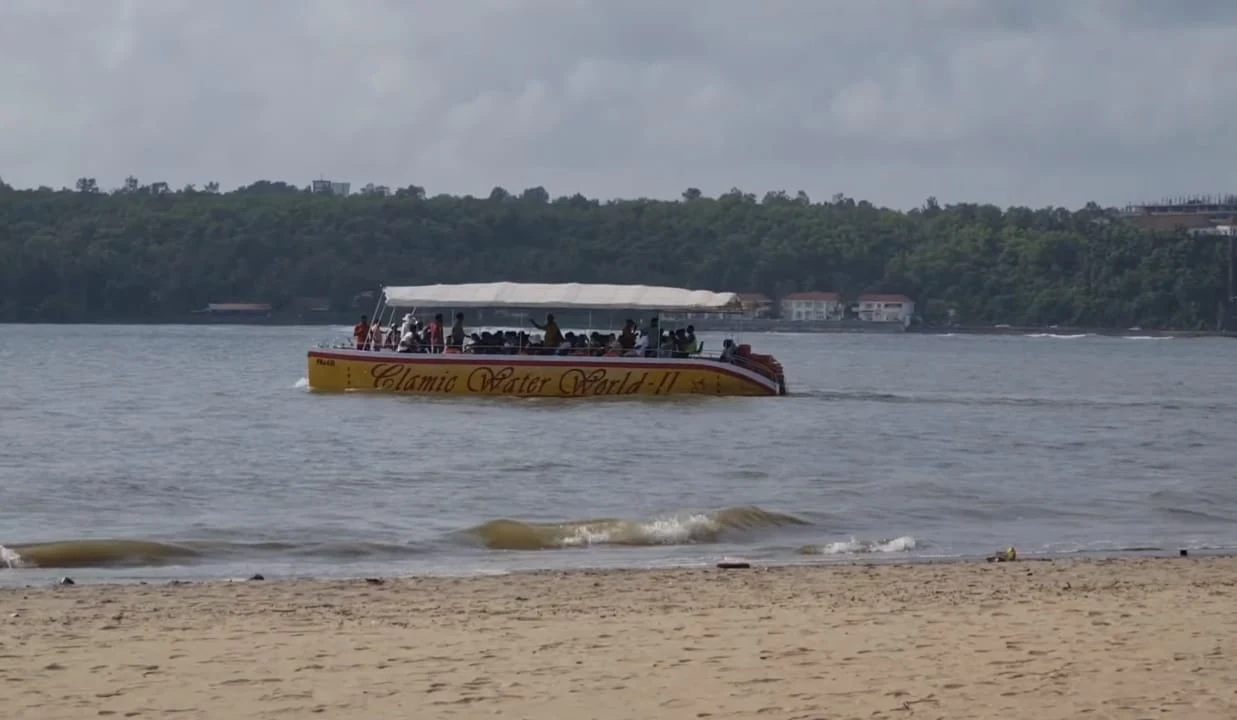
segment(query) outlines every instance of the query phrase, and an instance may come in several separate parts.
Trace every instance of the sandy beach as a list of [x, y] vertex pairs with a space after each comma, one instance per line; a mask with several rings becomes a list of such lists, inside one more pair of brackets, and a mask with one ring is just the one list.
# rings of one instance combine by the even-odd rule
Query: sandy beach
[[1110, 561], [587, 572], [512, 575], [461, 579], [413, 578], [382, 581], [280, 581], [134, 586], [65, 586], [0, 592], [0, 706], [8, 720], [100, 717], [267, 718], [509, 717], [514, 718], [1035, 718], [1237, 718], [1237, 558]]

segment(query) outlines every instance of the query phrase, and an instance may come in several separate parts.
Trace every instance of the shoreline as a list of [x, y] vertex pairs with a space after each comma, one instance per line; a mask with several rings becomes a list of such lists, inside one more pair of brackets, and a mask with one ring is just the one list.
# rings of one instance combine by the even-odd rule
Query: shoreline
[[433, 717], [724, 718], [903, 718], [916, 716], [1021, 720], [1086, 717], [1144, 718], [1174, 711], [1192, 718], [1232, 718], [1236, 713], [1237, 610], [1231, 602], [1237, 579], [1237, 557], [1158, 557], [984, 563], [859, 563], [776, 567], [543, 571], [463, 578], [416, 577], [384, 580], [296, 580], [23, 588], [0, 591], [0, 674], [8, 717], [50, 719], [101, 715], [260, 718], [322, 713], [331, 718], [396, 717], [418, 709]]
[[[922, 568], [1021, 567], [1028, 569], [1043, 566], [1059, 566], [1131, 564], [1170, 562], [1230, 562], [1237, 573], [1237, 551], [1190, 550], [1187, 554], [1153, 554], [1136, 551], [1106, 554], [1084, 553], [1064, 555], [1018, 555], [1014, 561], [994, 560], [995, 556], [937, 557], [904, 558], [875, 556], [841, 556], [837, 561], [765, 562], [738, 556], [678, 565], [640, 566], [584, 566], [564, 568], [531, 568], [483, 570], [467, 574], [421, 573], [379, 575], [296, 575], [267, 577], [259, 572], [256, 577], [188, 579], [171, 578], [152, 581], [103, 579], [96, 581], [13, 586], [0, 586], [0, 601], [6, 594], [48, 591], [71, 591], [75, 587], [110, 590], [137, 587], [234, 586], [240, 584], [258, 584], [266, 586], [289, 584], [315, 585], [380, 584], [451, 583], [524, 578], [537, 579], [582, 576], [681, 575], [685, 573], [816, 572], [880, 568]], [[72, 568], [35, 568], [8, 568], [39, 571], [71, 577]], [[721, 568], [718, 564], [747, 563], [749, 568]]]
[[[157, 571], [172, 567], [187, 569], [195, 565], [27, 566], [0, 566], [0, 597], [9, 592], [40, 589], [64, 585], [89, 587], [229, 584], [254, 581], [253, 574], [266, 583], [308, 582], [313, 583], [355, 582], [376, 578], [386, 581], [403, 581], [556, 575], [583, 573], [629, 573], [716, 570], [719, 563], [748, 563], [753, 570], [812, 568], [826, 569], [859, 566], [933, 566], [1007, 564], [995, 558], [1003, 549], [991, 553], [947, 556], [922, 555], [917, 556], [896, 552], [841, 553], [831, 554], [812, 551], [797, 551], [793, 559], [749, 557], [742, 554], [719, 556], [706, 560], [698, 559], [662, 562], [656, 565], [615, 564], [527, 567], [498, 567], [470, 566], [469, 570], [422, 570], [404, 571], [396, 567], [387, 572], [269, 574], [262, 566], [279, 563], [254, 559], [235, 563], [247, 567], [245, 573], [227, 577], [212, 575], [195, 577], [191, 572], [178, 577], [170, 573], [162, 577], [140, 576], [141, 571]], [[1135, 548], [1126, 550], [1105, 550], [1028, 554], [1019, 551], [1014, 562], [1033, 566], [1038, 564], [1099, 563], [1151, 560], [1237, 559], [1237, 549], [1231, 548]], [[135, 572], [133, 577], [96, 577], [91, 572]], [[17, 573], [43, 576], [26, 583], [4, 582], [17, 579]], [[52, 575], [61, 579], [50, 581]], [[72, 582], [61, 583], [65, 577]]]

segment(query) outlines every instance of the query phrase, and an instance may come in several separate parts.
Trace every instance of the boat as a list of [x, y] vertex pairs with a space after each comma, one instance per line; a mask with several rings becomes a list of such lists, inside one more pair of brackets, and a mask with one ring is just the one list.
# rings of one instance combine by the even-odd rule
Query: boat
[[[487, 396], [581, 398], [585, 397], [702, 395], [723, 396], [786, 396], [785, 373], [775, 357], [752, 353], [749, 345], [732, 345], [728, 353], [691, 353], [650, 350], [600, 356], [591, 353], [561, 354], [570, 350], [535, 347], [508, 349], [499, 354], [452, 348], [436, 352], [396, 350], [381, 342], [356, 341], [316, 347], [308, 352], [308, 389], [317, 392], [370, 392], [436, 396]], [[455, 311], [470, 308], [515, 308], [523, 312], [621, 311], [667, 313], [742, 311], [737, 294], [654, 286], [586, 284], [535, 284], [502, 282], [383, 287], [372, 318], [379, 327], [385, 311], [391, 311], [391, 327], [395, 324], [395, 311], [406, 311], [406, 321], [418, 308]]]

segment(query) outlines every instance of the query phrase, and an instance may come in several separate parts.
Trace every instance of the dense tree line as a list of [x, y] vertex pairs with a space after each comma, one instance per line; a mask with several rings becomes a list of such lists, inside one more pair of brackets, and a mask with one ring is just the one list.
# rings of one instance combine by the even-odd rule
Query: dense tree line
[[942, 207], [933, 199], [907, 213], [840, 196], [814, 203], [803, 193], [770, 192], [761, 197], [735, 189], [714, 199], [689, 188], [678, 201], [631, 200], [603, 202], [578, 195], [554, 199], [540, 186], [513, 195], [498, 187], [486, 198], [429, 195], [417, 185], [391, 191], [373, 186], [344, 198], [265, 180], [226, 194], [213, 184], [173, 190], [164, 183], [145, 185], [130, 177], [115, 191], [103, 191], [94, 179], [82, 178], [73, 189], [18, 190], [0, 183], [0, 319], [38, 321], [177, 317], [211, 302], [269, 302], [279, 307], [300, 296], [329, 297], [337, 309], [347, 309], [356, 293], [385, 284], [505, 280], [642, 283], [764, 293], [774, 297], [800, 290], [906, 293], [932, 321], [954, 308], [961, 322], [1198, 328], [1215, 327], [1227, 289], [1227, 245], [1212, 238], [1141, 231], [1092, 203], [1078, 211], [966, 204]]

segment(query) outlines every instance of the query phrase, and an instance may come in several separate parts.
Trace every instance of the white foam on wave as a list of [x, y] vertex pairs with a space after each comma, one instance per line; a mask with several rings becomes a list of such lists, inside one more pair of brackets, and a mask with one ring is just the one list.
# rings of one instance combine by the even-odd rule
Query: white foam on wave
[[804, 554], [838, 555], [851, 554], [908, 552], [916, 548], [917, 542], [915, 538], [909, 535], [895, 538], [872, 541], [858, 539], [853, 537], [848, 540], [834, 542], [819, 546], [807, 546], [799, 551]]
[[1077, 339], [1089, 337], [1090, 333], [1072, 334], [1040, 333], [1031, 333], [1025, 335], [1025, 337], [1032, 338], [1070, 339]]
[[670, 516], [642, 522], [625, 522], [593, 524], [585, 524], [572, 528], [569, 533], [561, 538], [561, 546], [566, 547], [617, 544], [644, 545], [679, 545], [712, 538], [723, 529], [716, 519], [706, 514], [699, 513], [682, 516]]
[[0, 565], [12, 569], [25, 567], [25, 563], [20, 555], [15, 551], [0, 544]]
[[1126, 340], [1168, 340], [1175, 339], [1171, 336], [1144, 336], [1120, 336]]
[[303, 377], [296, 381], [296, 382], [293, 386], [294, 389], [303, 389], [308, 388], [309, 382], [307, 378]]

